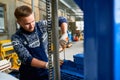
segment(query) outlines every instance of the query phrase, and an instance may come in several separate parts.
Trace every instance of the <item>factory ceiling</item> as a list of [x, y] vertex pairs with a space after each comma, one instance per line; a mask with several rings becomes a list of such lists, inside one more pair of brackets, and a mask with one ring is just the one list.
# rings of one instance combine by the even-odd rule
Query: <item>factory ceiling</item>
[[74, 14], [69, 14], [72, 16], [84, 17], [83, 16], [83, 12], [74, 1], [75, 0], [60, 0], [61, 4], [62, 3], [74, 12]]

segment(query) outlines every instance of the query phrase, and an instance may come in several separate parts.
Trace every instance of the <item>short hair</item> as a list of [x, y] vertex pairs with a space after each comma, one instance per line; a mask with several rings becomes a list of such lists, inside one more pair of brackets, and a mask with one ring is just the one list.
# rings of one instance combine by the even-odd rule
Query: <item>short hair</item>
[[14, 14], [17, 20], [18, 19], [19, 19], [23, 17], [27, 17], [32, 14], [32, 9], [29, 7], [25, 5], [21, 6], [20, 6], [16, 8]]

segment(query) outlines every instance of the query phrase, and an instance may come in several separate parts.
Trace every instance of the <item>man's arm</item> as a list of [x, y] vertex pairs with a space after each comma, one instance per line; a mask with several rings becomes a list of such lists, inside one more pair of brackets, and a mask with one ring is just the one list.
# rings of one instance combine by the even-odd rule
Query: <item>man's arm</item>
[[46, 64], [48, 63], [37, 59], [32, 56], [22, 43], [21, 43], [19, 38], [17, 37], [19, 36], [13, 36], [12, 38], [12, 42], [15, 52], [18, 54], [20, 61], [21, 59], [21, 63], [28, 65], [30, 65], [34, 67], [41, 68], [46, 68]]
[[33, 58], [31, 62], [31, 66], [39, 68], [48, 68], [48, 64], [47, 66], [48, 63], [37, 59], [35, 58]]

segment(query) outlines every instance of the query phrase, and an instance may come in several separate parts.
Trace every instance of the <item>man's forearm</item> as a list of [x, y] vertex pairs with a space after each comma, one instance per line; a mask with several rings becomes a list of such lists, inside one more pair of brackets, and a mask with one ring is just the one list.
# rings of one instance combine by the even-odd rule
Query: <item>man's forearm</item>
[[39, 68], [46, 68], [46, 66], [47, 62], [39, 60], [35, 58], [33, 58], [31, 64], [31, 66]]

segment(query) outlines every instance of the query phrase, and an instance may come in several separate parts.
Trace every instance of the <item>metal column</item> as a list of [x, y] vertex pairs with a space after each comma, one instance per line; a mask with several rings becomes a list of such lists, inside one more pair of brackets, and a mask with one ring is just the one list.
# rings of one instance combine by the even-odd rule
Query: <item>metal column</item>
[[[47, 17], [47, 21], [48, 29], [47, 27], [48, 35], [48, 52], [49, 66], [49, 80], [53, 80], [53, 73], [54, 75], [54, 80], [61, 80], [60, 71], [59, 55], [59, 41], [58, 36], [59, 38], [58, 29], [58, 12], [57, 14], [58, 10], [58, 0], [46, 0], [46, 5]], [[54, 66], [53, 65], [54, 69], [50, 68], [52, 67], [52, 58], [51, 54], [52, 56], [51, 48], [52, 36], [54, 38], [53, 41], [54, 39], [53, 44], [53, 60], [54, 64], [53, 62]], [[52, 15], [52, 19], [51, 21], [51, 17]]]
[[60, 66], [59, 59], [59, 40], [58, 27], [58, 0], [51, 0], [52, 2], [52, 26], [54, 41], [53, 40], [54, 52], [53, 56], [54, 64], [54, 80], [61, 80], [60, 72], [60, 68], [59, 64]]

